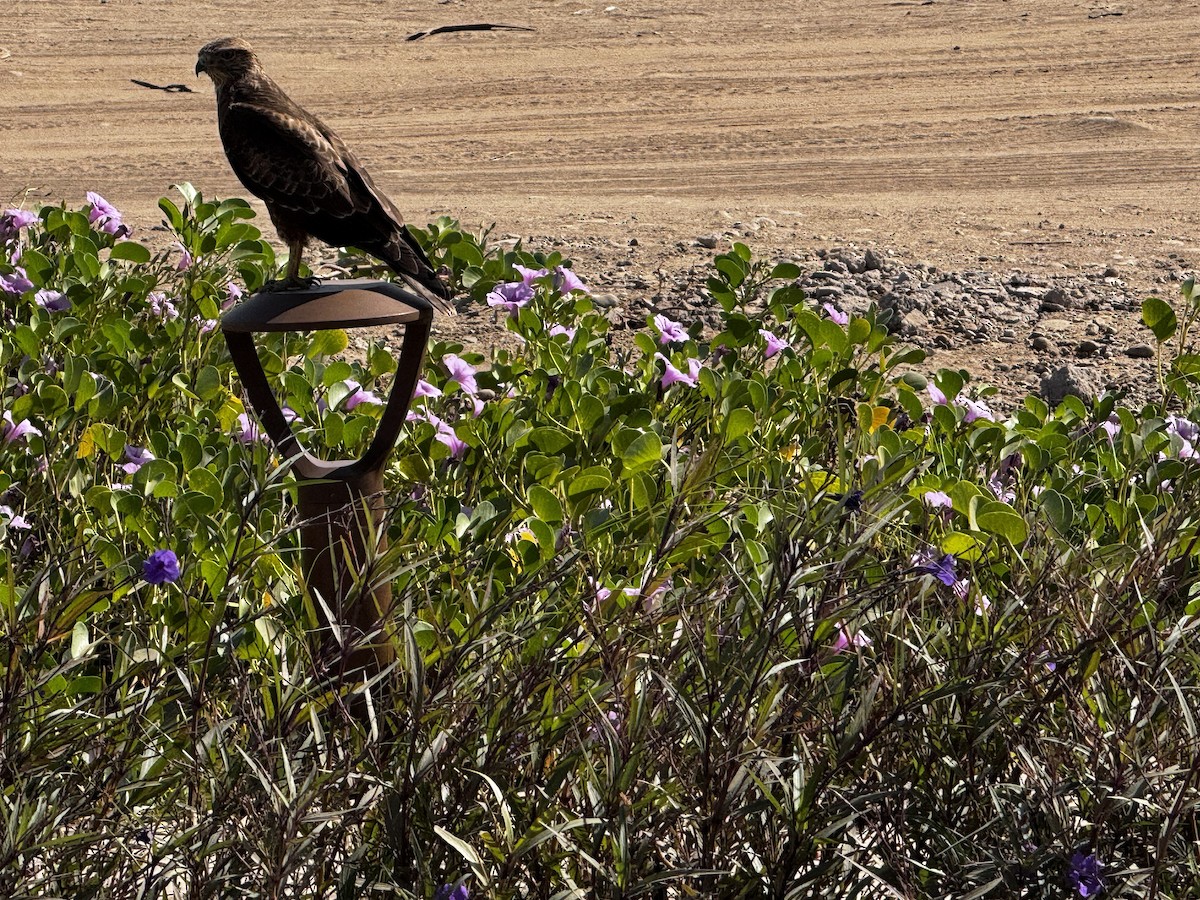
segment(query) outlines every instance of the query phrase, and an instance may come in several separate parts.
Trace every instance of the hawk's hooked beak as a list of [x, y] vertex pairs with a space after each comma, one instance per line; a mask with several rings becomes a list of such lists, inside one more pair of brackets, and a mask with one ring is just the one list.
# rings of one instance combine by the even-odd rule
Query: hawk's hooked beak
[[197, 77], [207, 70], [203, 59], [198, 59], [195, 68], [195, 74]]

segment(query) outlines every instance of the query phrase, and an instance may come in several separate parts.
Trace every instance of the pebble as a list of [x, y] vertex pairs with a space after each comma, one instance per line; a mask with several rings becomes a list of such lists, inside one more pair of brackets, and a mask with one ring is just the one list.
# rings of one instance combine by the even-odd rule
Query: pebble
[[1094, 341], [1085, 339], [1079, 342], [1075, 349], [1075, 356], [1082, 358], [1086, 358], [1094, 356], [1100, 349], [1100, 345]]
[[1057, 406], [1067, 396], [1076, 396], [1089, 403], [1094, 401], [1099, 393], [1096, 383], [1088, 371], [1077, 366], [1068, 364], [1056, 370], [1042, 379], [1039, 388], [1040, 396], [1052, 406]]
[[716, 249], [720, 239], [717, 235], [700, 235], [695, 239], [697, 244], [701, 247], [707, 249]]
[[1147, 344], [1136, 344], [1128, 347], [1124, 351], [1126, 356], [1136, 359], [1150, 359], [1155, 356], [1155, 352], [1154, 348]]
[[1030, 341], [1031, 348], [1037, 351], [1044, 352], [1053, 349], [1054, 345], [1044, 336], [1039, 334], [1032, 337]]

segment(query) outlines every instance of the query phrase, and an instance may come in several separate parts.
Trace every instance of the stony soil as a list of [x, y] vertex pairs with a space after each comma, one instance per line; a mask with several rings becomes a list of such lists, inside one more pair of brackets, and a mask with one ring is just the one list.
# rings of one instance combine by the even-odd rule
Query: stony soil
[[[1144, 394], [1153, 370], [1135, 312], [1146, 295], [1176, 296], [1176, 282], [1197, 267], [1197, 74], [1198, 0], [809, 0], [802, 3], [711, 4], [690, 0], [530, 0], [313, 0], [301, 3], [272, 0], [8, 0], [0, 43], [0, 200], [82, 201], [85, 189], [98, 190], [147, 229], [158, 221], [155, 199], [185, 179], [211, 194], [240, 193], [217, 142], [211, 87], [191, 75], [196, 49], [210, 38], [233, 32], [253, 41], [276, 80], [340, 132], [412, 221], [446, 213], [564, 253], [598, 290], [615, 298], [615, 322], [638, 323], [652, 310], [705, 313], [702, 285], [711, 255], [737, 238], [762, 256], [795, 259], [805, 267], [805, 286], [854, 310], [872, 301], [895, 307], [905, 336], [932, 351], [929, 367], [964, 366], [1015, 399], [1068, 361], [1096, 386], [1121, 385]], [[485, 347], [497, 334], [490, 311], [441, 322], [442, 335]], [[529, 25], [536, 31], [444, 34], [407, 42], [406, 35], [441, 25], [488, 21]], [[134, 85], [129, 79], [190, 86], [194, 92], [167, 93]]]

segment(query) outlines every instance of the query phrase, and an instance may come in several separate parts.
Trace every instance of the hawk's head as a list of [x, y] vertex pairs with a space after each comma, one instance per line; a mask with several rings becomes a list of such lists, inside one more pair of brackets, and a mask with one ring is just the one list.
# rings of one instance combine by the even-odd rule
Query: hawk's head
[[258, 67], [258, 62], [253, 50], [247, 42], [239, 38], [227, 37], [212, 41], [200, 49], [195, 69], [197, 75], [205, 71], [217, 85], [236, 79]]

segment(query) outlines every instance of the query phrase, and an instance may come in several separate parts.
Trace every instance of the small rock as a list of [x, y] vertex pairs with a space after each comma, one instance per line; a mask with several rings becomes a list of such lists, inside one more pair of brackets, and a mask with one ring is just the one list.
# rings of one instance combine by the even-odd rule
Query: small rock
[[719, 237], [716, 235], [701, 235], [696, 238], [696, 243], [701, 247], [707, 249], [715, 249], [719, 242]]
[[1146, 344], [1137, 344], [1129, 346], [1125, 350], [1125, 355], [1135, 359], [1150, 359], [1154, 357], [1155, 353], [1154, 348]]
[[902, 334], [909, 335], [915, 334], [923, 331], [928, 328], [930, 323], [928, 318], [924, 313], [917, 309], [913, 309], [903, 314], [901, 318], [901, 326], [900, 330]]
[[873, 249], [868, 248], [865, 252], [862, 263], [864, 272], [883, 269], [883, 260], [877, 255]]
[[595, 306], [601, 308], [610, 309], [615, 307], [619, 304], [619, 299], [616, 294], [610, 293], [593, 294], [592, 300]]
[[1100, 345], [1094, 341], [1085, 339], [1079, 342], [1075, 349], [1075, 356], [1082, 358], [1087, 358], [1095, 355], [1100, 349]]
[[1044, 335], [1036, 335], [1031, 338], [1030, 345], [1033, 350], [1044, 352], [1053, 349], [1053, 344]]
[[1069, 364], [1056, 370], [1041, 380], [1039, 391], [1041, 397], [1052, 406], [1057, 406], [1066, 396], [1077, 396], [1089, 404], [1095, 400], [1099, 392], [1092, 375], [1082, 368]]

